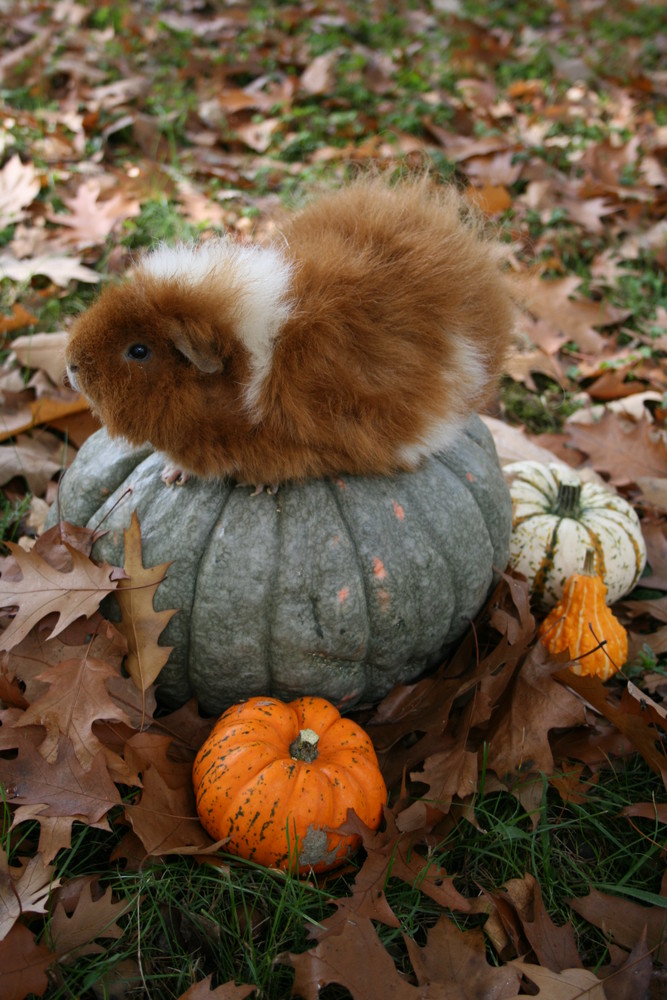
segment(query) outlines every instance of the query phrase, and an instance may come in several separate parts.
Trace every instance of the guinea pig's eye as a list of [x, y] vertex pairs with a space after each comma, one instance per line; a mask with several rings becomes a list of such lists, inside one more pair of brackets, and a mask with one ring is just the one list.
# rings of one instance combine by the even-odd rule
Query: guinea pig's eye
[[145, 361], [150, 355], [150, 349], [145, 344], [137, 343], [127, 348], [126, 353], [127, 358], [138, 361]]

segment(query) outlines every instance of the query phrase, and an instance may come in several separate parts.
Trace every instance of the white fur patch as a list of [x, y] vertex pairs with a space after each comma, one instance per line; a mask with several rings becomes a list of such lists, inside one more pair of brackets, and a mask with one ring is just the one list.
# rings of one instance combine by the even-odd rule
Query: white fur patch
[[195, 286], [206, 281], [215, 281], [218, 276], [222, 286], [235, 296], [236, 303], [236, 333], [250, 353], [253, 373], [245, 392], [248, 409], [256, 407], [263, 383], [270, 370], [275, 339], [290, 313], [291, 307], [288, 297], [292, 265], [276, 247], [263, 247], [252, 245], [242, 245], [223, 238], [207, 241], [201, 244], [160, 245], [140, 262], [139, 268], [151, 276], [159, 279], [185, 281]]
[[441, 452], [453, 443], [476, 406], [479, 399], [488, 382], [488, 369], [479, 346], [461, 337], [455, 344], [455, 363], [442, 372], [443, 394], [448, 401], [450, 415], [432, 424], [421, 437], [419, 441], [401, 447], [397, 453], [398, 458], [416, 467], [423, 457]]

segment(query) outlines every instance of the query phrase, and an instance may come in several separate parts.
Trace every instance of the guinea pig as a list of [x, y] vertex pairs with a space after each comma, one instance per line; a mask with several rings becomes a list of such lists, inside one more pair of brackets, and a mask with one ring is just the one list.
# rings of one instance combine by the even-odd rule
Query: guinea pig
[[121, 436], [136, 447], [148, 442], [171, 462], [162, 477], [171, 482], [179, 476], [230, 477], [245, 483], [273, 483], [339, 474], [387, 474], [416, 468], [424, 456], [447, 448], [472, 412], [482, 407], [497, 382], [513, 324], [513, 303], [500, 267], [500, 246], [486, 235], [454, 188], [432, 186], [423, 178], [392, 186], [375, 176], [324, 195], [290, 217], [272, 246], [247, 245], [225, 238], [175, 246], [159, 245], [139, 261], [119, 284], [107, 287], [92, 307], [74, 323], [66, 352], [69, 382], [86, 395], [112, 436]]

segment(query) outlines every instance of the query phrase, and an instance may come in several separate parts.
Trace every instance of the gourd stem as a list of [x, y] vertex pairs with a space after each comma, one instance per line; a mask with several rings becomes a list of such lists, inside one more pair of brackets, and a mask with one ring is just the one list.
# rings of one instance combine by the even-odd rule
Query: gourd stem
[[314, 761], [318, 755], [317, 745], [319, 741], [319, 736], [311, 729], [304, 729], [299, 732], [297, 737], [290, 745], [289, 752], [292, 759], [310, 763]]
[[587, 548], [584, 561], [582, 572], [584, 575], [593, 576], [597, 575], [595, 567], [595, 554], [593, 549]]
[[581, 489], [581, 483], [559, 483], [557, 496], [553, 510], [554, 514], [560, 516], [571, 517], [577, 512], [579, 508]]

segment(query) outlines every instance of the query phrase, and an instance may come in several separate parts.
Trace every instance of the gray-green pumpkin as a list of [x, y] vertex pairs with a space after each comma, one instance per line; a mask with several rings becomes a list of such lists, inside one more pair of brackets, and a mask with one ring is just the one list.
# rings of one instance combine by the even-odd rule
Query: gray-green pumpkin
[[[427, 460], [419, 470], [388, 478], [349, 476], [283, 485], [276, 494], [251, 495], [251, 489], [226, 481], [189, 480], [184, 486], [167, 488], [159, 477], [165, 459], [148, 448], [133, 451], [101, 430], [86, 441], [60, 486], [61, 518], [79, 525], [104, 526], [108, 533], [96, 543], [93, 556], [123, 565], [123, 533], [136, 509], [141, 523], [144, 565], [173, 562], [155, 597], [156, 609], [178, 608], [160, 640], [174, 648], [159, 678], [159, 696], [167, 705], [179, 705], [195, 694], [204, 710], [217, 715], [232, 703], [259, 694], [288, 698], [315, 693], [344, 708], [382, 698], [397, 681], [411, 681], [439, 660], [444, 648], [463, 633], [487, 596], [496, 568], [505, 568], [508, 557], [512, 507], [490, 433], [476, 415], [450, 450]], [[54, 505], [47, 524], [58, 519]]]

